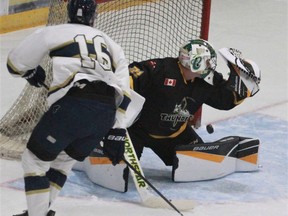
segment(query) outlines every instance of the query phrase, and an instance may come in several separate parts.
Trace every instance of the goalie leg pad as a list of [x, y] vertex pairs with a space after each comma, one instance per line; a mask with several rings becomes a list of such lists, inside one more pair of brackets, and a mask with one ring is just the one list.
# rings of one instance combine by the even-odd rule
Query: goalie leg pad
[[115, 167], [112, 163], [109, 158], [104, 155], [101, 147], [96, 147], [93, 151], [83, 162], [77, 162], [81, 164], [74, 166], [74, 169], [81, 170], [85, 172], [90, 180], [94, 183], [100, 186], [119, 192], [126, 192], [128, 187], [128, 180], [129, 170], [126, 164], [122, 161], [118, 164]]
[[222, 177], [235, 172], [239, 172], [254, 171], [258, 170], [258, 158], [259, 140], [255, 139], [235, 136], [229, 136], [221, 139], [215, 142], [209, 143], [176, 146], [176, 155], [174, 160], [172, 176], [173, 181], [178, 182], [197, 181], [214, 179]]
[[258, 139], [246, 138], [244, 138], [240, 137], [240, 140], [238, 144], [237, 153], [236, 169], [234, 170], [237, 172], [254, 171], [258, 170], [258, 154], [260, 142]]

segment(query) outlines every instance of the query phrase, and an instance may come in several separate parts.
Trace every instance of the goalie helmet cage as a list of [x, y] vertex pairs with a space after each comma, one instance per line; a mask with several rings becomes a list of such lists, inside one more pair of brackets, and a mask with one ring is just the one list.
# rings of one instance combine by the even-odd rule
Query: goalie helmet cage
[[[180, 46], [186, 41], [190, 39], [197, 38], [208, 39], [211, 0], [107, 0], [98, 0], [97, 17], [94, 26], [107, 34], [119, 44], [121, 45], [129, 62], [146, 60], [152, 58], [171, 57], [177, 57]], [[45, 88], [36, 88], [27, 84], [8, 112], [3, 117], [0, 122], [0, 150], [2, 158], [15, 159], [19, 159], [25, 147], [31, 132], [43, 114], [47, 109], [46, 99], [47, 91]], [[67, 15], [66, 10], [67, 4], [67, 0], [50, 0], [50, 5], [47, 26], [67, 23]], [[47, 55], [41, 64], [47, 72], [46, 83], [49, 87], [52, 79], [51, 61]], [[201, 116], [201, 108], [192, 122], [196, 127], [200, 126]]]

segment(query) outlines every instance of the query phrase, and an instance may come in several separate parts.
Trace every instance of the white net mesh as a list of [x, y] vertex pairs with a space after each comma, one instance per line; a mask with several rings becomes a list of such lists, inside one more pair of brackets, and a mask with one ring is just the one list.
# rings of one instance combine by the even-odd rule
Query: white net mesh
[[[203, 37], [203, 30], [208, 29], [209, 20], [210, 4], [206, 5], [209, 0], [116, 0], [99, 4], [97, 9], [98, 15], [95, 22], [95, 27], [101, 30], [107, 34], [119, 44], [121, 45], [129, 62], [170, 56], [175, 57], [178, 55], [179, 46], [189, 39], [196, 37]], [[0, 150], [2, 158], [19, 159], [32, 130], [38, 122], [44, 111], [47, 110], [46, 98], [47, 90], [44, 88], [35, 88], [27, 84], [23, 91], [10, 109], [0, 121]], [[59, 0], [50, 0], [49, 15], [47, 25], [55, 25], [67, 22], [66, 7], [66, 2]], [[51, 64], [50, 60], [47, 56], [41, 64], [47, 72], [46, 84], [49, 85], [51, 81]]]

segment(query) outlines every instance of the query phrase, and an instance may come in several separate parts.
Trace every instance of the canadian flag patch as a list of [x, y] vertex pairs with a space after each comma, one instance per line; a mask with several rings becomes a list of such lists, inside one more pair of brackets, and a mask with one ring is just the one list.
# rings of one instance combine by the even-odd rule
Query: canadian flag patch
[[173, 86], [173, 88], [176, 84], [176, 79], [165, 78], [164, 85], [167, 86]]

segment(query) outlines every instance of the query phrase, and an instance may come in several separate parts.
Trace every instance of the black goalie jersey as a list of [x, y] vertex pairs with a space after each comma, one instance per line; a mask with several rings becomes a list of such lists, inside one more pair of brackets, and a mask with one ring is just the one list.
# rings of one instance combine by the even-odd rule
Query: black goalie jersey
[[216, 76], [222, 78], [212, 85], [209, 84], [201, 78], [195, 78], [194, 81], [186, 81], [183, 76], [179, 66], [179, 62], [177, 58], [165, 58], [163, 59], [154, 59], [141, 62], [133, 62], [129, 67], [131, 82], [131, 88], [147, 99], [146, 100], [140, 116], [136, 124], [148, 133], [155, 138], [162, 138], [175, 137], [185, 129], [189, 121], [192, 120], [195, 113], [202, 104], [206, 104], [217, 109], [224, 110], [229, 110], [236, 106], [237, 102], [235, 93], [228, 89], [226, 85], [226, 81], [215, 71]]

